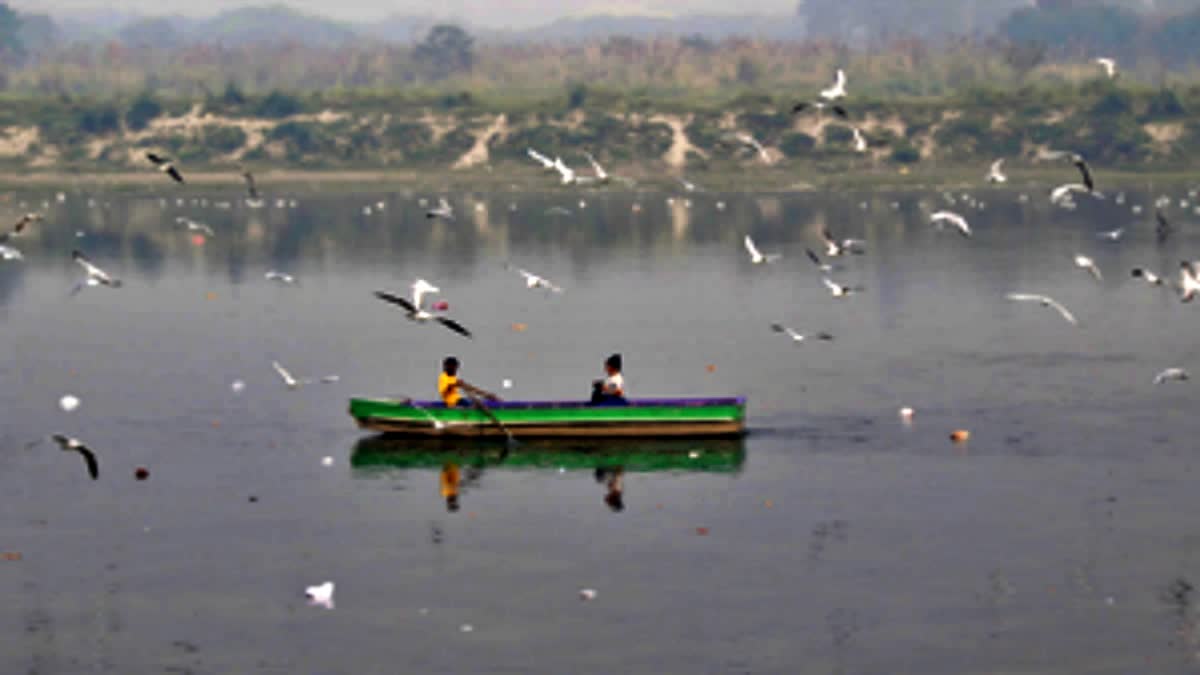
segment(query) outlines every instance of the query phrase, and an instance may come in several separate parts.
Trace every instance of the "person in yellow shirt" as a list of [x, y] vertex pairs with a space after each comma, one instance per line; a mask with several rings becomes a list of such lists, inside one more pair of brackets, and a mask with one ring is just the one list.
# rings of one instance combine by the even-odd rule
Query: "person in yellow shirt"
[[437, 386], [439, 395], [447, 407], [457, 407], [462, 400], [462, 387], [458, 375], [460, 364], [457, 358], [452, 356], [444, 358], [442, 372], [439, 376]]

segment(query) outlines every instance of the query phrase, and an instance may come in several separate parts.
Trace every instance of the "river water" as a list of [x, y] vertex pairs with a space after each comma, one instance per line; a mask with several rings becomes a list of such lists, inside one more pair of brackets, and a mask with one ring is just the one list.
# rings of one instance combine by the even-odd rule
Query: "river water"
[[[1199, 309], [1129, 276], [1135, 266], [1176, 274], [1180, 259], [1200, 257], [1200, 228], [1185, 190], [1128, 191], [1124, 204], [1083, 198], [1074, 212], [1050, 207], [1044, 190], [756, 195], [574, 192], [455, 194], [456, 221], [427, 220], [418, 201], [438, 194], [280, 192], [256, 210], [215, 191], [126, 194], [80, 191], [10, 194], [0, 213], [44, 209], [47, 220], [16, 241], [26, 260], [0, 264], [0, 600], [0, 664], [4, 672], [347, 673], [1185, 673], [1200, 667], [1200, 630], [1190, 585], [1200, 582], [1195, 383], [1151, 383], [1165, 367], [1200, 368]], [[358, 430], [344, 410], [351, 395], [431, 396], [442, 357], [459, 355], [465, 378], [511, 399], [584, 398], [610, 352], [621, 352], [632, 396], [748, 396], [751, 433], [742, 442], [523, 444], [507, 456], [492, 446], [379, 443]], [[475, 338], [469, 341], [434, 325], [415, 325], [371, 295], [376, 289], [404, 293], [416, 278], [428, 279]], [[866, 290], [835, 300], [805, 256], [823, 226], [868, 243], [834, 278]], [[91, 481], [79, 456], [28, 442], [56, 431], [82, 438], [99, 456], [100, 479]], [[69, 294], [81, 271], [69, 258], [77, 247], [125, 284]], [[951, 207], [971, 219], [973, 239], [929, 227], [927, 213]], [[1074, 327], [1048, 308], [1005, 301], [1007, 292], [1049, 293], [1079, 317]], [[1156, 243], [1152, 211], [1161, 192], [1171, 196], [1172, 238]], [[528, 290], [506, 263], [527, 268], [566, 288], [561, 295]], [[341, 377], [289, 392], [270, 367], [276, 359], [300, 377]], [[446, 464], [462, 472], [457, 510], [449, 510], [440, 488]], [[335, 609], [307, 605], [305, 587], [335, 581]], [[747, 232], [780, 262], [753, 266], [741, 245]], [[776, 322], [836, 339], [795, 343], [769, 329]], [[1096, 259], [1102, 282], [1072, 264], [1077, 253]], [[185, 230], [180, 216], [211, 226], [211, 237]], [[264, 280], [270, 269], [295, 275], [295, 286]], [[72, 413], [58, 407], [68, 393], [82, 402]], [[972, 433], [963, 445], [947, 438], [957, 428]], [[1095, 235], [1126, 227], [1119, 243]], [[914, 408], [910, 426], [896, 412]]]

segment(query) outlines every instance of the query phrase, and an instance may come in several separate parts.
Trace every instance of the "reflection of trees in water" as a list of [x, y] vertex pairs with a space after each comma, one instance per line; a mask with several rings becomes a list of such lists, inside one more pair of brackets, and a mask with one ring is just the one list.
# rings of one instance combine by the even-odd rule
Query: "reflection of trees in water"
[[[954, 269], [920, 270], [905, 263], [927, 246], [961, 246], [964, 253], [948, 263], [989, 286], [1011, 282], [1026, 268], [1045, 263], [1036, 259], [1045, 239], [1033, 236], [1039, 228], [1079, 227], [1088, 232], [1111, 226], [1134, 227], [1135, 216], [1104, 214], [1084, 203], [1073, 214], [1053, 209], [1041, 193], [1031, 193], [1028, 202], [1018, 203], [1015, 192], [975, 192], [990, 205], [983, 212], [957, 205], [981, 234], [968, 243], [930, 230], [928, 212], [948, 205], [939, 193], [797, 193], [793, 194], [643, 193], [556, 189], [545, 192], [449, 195], [458, 216], [454, 221], [428, 220], [412, 194], [391, 198], [387, 209], [364, 216], [362, 206], [381, 198], [370, 194], [303, 196], [297, 208], [247, 209], [236, 194], [209, 194], [206, 208], [189, 195], [182, 205], [172, 198], [99, 194], [91, 206], [86, 195], [72, 195], [64, 205], [51, 204], [46, 223], [17, 244], [28, 253], [60, 257], [68, 267], [70, 250], [78, 247], [120, 269], [123, 265], [155, 278], [165, 273], [167, 265], [198, 265], [237, 284], [247, 280], [247, 267], [254, 261], [301, 275], [304, 267], [336, 260], [379, 265], [401, 280], [435, 274], [449, 279], [466, 278], [482, 262], [512, 260], [535, 270], [551, 255], [569, 262], [576, 279], [586, 279], [591, 268], [623, 257], [649, 261], [695, 255], [697, 246], [727, 247], [731, 260], [742, 255], [740, 238], [751, 231], [763, 247], [787, 249], [794, 263], [808, 245], [820, 251], [819, 230], [827, 224], [838, 237], [867, 237], [873, 244], [867, 256], [854, 262], [855, 273], [876, 275], [875, 283], [893, 293], [918, 274], [953, 274]], [[1001, 229], [1029, 233], [1028, 237], [1007, 237], [1005, 246], [1030, 253], [1013, 266], [984, 265], [987, 239]], [[182, 216], [211, 225], [217, 233], [199, 247], [175, 219]], [[214, 208], [218, 200], [229, 200], [231, 209]], [[890, 252], [904, 250], [904, 262]], [[76, 229], [87, 233], [81, 240], [74, 236]], [[9, 286], [20, 278], [9, 275]]]

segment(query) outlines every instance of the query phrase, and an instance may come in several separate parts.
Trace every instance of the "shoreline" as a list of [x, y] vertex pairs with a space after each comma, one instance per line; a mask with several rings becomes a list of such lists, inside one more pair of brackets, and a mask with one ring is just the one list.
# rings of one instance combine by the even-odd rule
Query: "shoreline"
[[[543, 173], [510, 164], [484, 169], [361, 169], [333, 170], [278, 169], [254, 173], [258, 185], [315, 191], [334, 190], [343, 192], [376, 191], [385, 188], [461, 191], [476, 190], [520, 192], [573, 190], [590, 193], [605, 192], [622, 193], [682, 191], [673, 172], [639, 176], [633, 188], [615, 184], [604, 187], [563, 187]], [[974, 166], [903, 171], [895, 170], [832, 174], [774, 168], [747, 171], [744, 167], [686, 173], [687, 179], [702, 186], [702, 192], [809, 192], [829, 190], [898, 190], [971, 189], [1002, 190], [1050, 188], [1073, 179], [1072, 167], [1010, 168], [1010, 181], [1002, 186], [983, 182], [984, 171]], [[151, 171], [84, 172], [48, 171], [13, 172], [0, 170], [0, 189], [25, 189], [86, 187], [131, 190], [159, 187], [177, 187], [161, 174]], [[1200, 172], [1181, 169], [1134, 171], [1107, 171], [1102, 168], [1096, 170], [1099, 186], [1118, 184], [1125, 188], [1192, 182], [1200, 183]], [[243, 179], [236, 169], [220, 171], [210, 169], [186, 172], [187, 183], [177, 188], [242, 187]]]

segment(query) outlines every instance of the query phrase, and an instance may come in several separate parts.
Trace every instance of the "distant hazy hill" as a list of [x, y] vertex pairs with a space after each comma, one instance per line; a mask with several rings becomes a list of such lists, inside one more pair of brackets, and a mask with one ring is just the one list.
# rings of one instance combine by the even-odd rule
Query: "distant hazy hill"
[[732, 37], [753, 37], [777, 39], [796, 39], [804, 37], [804, 20], [797, 16], [746, 15], [697, 15], [669, 17], [637, 16], [596, 16], [562, 19], [540, 27], [516, 33], [498, 34], [494, 36], [539, 41], [578, 41], [617, 36], [644, 38], [659, 36], [682, 36], [699, 35], [716, 40]]
[[211, 19], [194, 24], [185, 36], [192, 42], [217, 43], [228, 45], [238, 45], [251, 43], [296, 42], [311, 46], [336, 46], [356, 41], [359, 33], [350, 25], [321, 17], [306, 14], [281, 5], [266, 7], [256, 7], [224, 12]]

